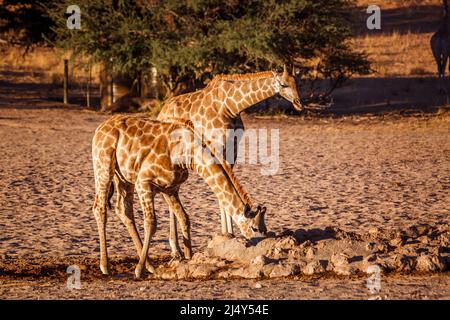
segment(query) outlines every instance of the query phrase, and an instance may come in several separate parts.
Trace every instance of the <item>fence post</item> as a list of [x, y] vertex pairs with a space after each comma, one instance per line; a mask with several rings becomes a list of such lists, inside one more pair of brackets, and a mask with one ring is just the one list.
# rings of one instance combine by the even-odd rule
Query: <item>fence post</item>
[[64, 89], [64, 104], [68, 104], [68, 59], [64, 59], [64, 81], [63, 85]]
[[91, 75], [92, 67], [89, 63], [88, 75], [87, 88], [86, 95], [86, 99], [87, 107], [90, 107], [90, 93], [91, 79]]
[[110, 84], [109, 93], [110, 99], [109, 104], [110, 106], [113, 102], [114, 104], [114, 78], [112, 70], [112, 68], [108, 71], [110, 71], [110, 81], [109, 86]]

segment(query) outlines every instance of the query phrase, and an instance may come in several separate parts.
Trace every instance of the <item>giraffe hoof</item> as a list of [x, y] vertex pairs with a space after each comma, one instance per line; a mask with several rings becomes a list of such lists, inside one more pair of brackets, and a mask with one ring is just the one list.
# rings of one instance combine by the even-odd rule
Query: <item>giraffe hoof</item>
[[100, 269], [103, 274], [105, 275], [109, 275], [109, 272], [107, 266], [104, 266], [100, 265]]
[[142, 267], [138, 266], [137, 266], [135, 270], [135, 279], [141, 279], [142, 271]]
[[192, 257], [192, 250], [189, 248], [185, 248], [184, 251], [184, 258], [188, 260], [190, 260]]
[[148, 262], [146, 264], [146, 270], [150, 273], [155, 274], [155, 268], [150, 264], [152, 263]]

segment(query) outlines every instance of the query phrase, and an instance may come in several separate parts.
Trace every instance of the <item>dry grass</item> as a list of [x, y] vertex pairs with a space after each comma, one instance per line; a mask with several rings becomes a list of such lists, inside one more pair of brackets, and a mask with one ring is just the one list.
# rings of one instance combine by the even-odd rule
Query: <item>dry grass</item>
[[369, 59], [373, 62], [372, 66], [375, 72], [372, 76], [379, 77], [404, 76], [431, 75], [435, 73], [435, 63], [431, 51], [429, 42], [432, 34], [428, 33], [416, 34], [412, 33], [402, 34], [395, 32], [389, 35], [384, 34], [372, 35], [368, 35], [355, 39], [354, 43], [357, 48], [364, 51], [369, 55]]
[[362, 6], [377, 5], [384, 9], [402, 8], [407, 7], [423, 5], [440, 5], [442, 4], [442, 0], [385, 0], [381, 1], [367, 0], [357, 0], [356, 2], [358, 6]]
[[[38, 47], [26, 53], [23, 47], [14, 46], [0, 48], [0, 53], [3, 57], [0, 60], [0, 70], [14, 71], [22, 73], [21, 77], [23, 82], [42, 83], [58, 83], [62, 82], [64, 71], [64, 58], [69, 56], [63, 53], [59, 50], [53, 48], [43, 47]], [[83, 67], [84, 65], [82, 60], [69, 62], [69, 76], [71, 80], [82, 82], [86, 81], [88, 73]], [[92, 71], [92, 76], [94, 81], [98, 80], [99, 68], [95, 66]]]

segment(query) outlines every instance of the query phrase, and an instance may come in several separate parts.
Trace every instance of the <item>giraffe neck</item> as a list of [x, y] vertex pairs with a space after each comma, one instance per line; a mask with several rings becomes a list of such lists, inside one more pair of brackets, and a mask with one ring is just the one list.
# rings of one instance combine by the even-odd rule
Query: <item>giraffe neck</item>
[[224, 209], [226, 213], [233, 217], [235, 217], [243, 214], [246, 205], [244, 201], [228, 175], [226, 173], [221, 165], [215, 163], [211, 164], [205, 165], [202, 164], [195, 167], [196, 171], [207, 183], [218, 199], [220, 207]]
[[[230, 166], [222, 159], [216, 156], [212, 150], [202, 142], [201, 138], [195, 132], [191, 123], [185, 122], [182, 128], [188, 130], [181, 135], [184, 137], [182, 151], [183, 157], [178, 163], [181, 167], [195, 170], [207, 183], [218, 199], [221, 207], [231, 216], [242, 215], [246, 206], [251, 208], [253, 204], [250, 198], [234, 174]], [[180, 149], [173, 152], [180, 152]]]
[[242, 80], [238, 80], [233, 82], [224, 80], [220, 81], [221, 89], [226, 92], [224, 102], [225, 106], [224, 111], [229, 113], [232, 117], [236, 117], [241, 112], [253, 105], [273, 96], [279, 92], [278, 84], [274, 74], [274, 76], [266, 78]]

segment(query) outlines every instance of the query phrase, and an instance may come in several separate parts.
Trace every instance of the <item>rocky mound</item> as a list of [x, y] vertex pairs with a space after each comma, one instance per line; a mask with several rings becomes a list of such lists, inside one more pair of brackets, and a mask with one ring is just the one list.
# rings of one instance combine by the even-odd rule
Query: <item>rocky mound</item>
[[204, 251], [197, 252], [190, 261], [173, 261], [159, 265], [153, 277], [160, 279], [218, 279], [241, 278], [274, 278], [305, 275], [333, 274], [343, 276], [371, 273], [378, 271], [383, 272], [417, 273], [442, 272], [449, 268], [450, 260], [450, 231], [448, 226], [415, 225], [403, 231], [385, 231], [373, 229], [366, 234], [358, 234], [335, 228], [306, 230], [286, 231], [279, 235], [272, 234], [267, 238], [251, 243], [239, 238], [232, 238], [220, 235], [214, 236]]

